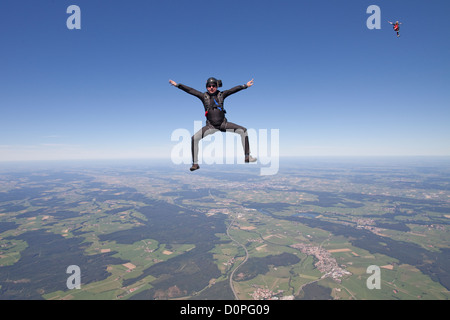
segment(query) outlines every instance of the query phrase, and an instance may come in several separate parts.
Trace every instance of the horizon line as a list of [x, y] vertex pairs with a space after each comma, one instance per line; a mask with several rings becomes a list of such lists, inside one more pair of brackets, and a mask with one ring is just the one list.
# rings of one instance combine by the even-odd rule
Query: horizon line
[[[168, 161], [173, 164], [170, 157], [143, 157], [117, 158], [111, 157], [109, 158], [78, 158], [56, 159], [31, 159], [9, 160], [0, 160], [0, 164], [22, 163], [33, 162], [77, 162], [100, 161], [156, 161], [154, 160], [163, 161]], [[327, 159], [335, 158], [342, 159], [347, 158], [351, 159], [362, 158], [449, 158], [450, 160], [450, 155], [284, 155], [279, 157], [279, 159], [308, 158], [329, 158]]]

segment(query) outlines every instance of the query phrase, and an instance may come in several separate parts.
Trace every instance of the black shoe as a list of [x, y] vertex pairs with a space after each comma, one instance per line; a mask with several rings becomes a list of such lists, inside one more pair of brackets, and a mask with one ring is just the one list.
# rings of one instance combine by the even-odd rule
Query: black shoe
[[198, 164], [193, 164], [191, 168], [190, 167], [190, 171], [194, 171], [200, 168]]
[[245, 162], [247, 163], [252, 162], [256, 162], [257, 160], [257, 158], [255, 158], [249, 155], [250, 156], [246, 156], [245, 158]]

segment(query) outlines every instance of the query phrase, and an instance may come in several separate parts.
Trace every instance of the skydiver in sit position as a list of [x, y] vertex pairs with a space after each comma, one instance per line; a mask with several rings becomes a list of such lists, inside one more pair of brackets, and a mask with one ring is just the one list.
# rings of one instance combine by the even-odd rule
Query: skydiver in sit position
[[197, 90], [182, 84], [169, 80], [170, 84], [198, 98], [202, 101], [205, 111], [206, 121], [206, 125], [192, 136], [191, 141], [192, 160], [193, 164], [190, 170], [193, 171], [199, 169], [198, 160], [198, 145], [200, 140], [210, 134], [212, 134], [218, 131], [225, 132], [233, 132], [240, 135], [245, 155], [245, 163], [256, 162], [257, 158], [250, 156], [250, 152], [248, 136], [246, 128], [228, 121], [225, 116], [224, 99], [230, 95], [252, 86], [254, 82], [253, 79], [245, 84], [236, 86], [222, 92], [217, 89], [222, 86], [222, 81], [212, 77], [207, 80], [206, 85], [207, 91], [203, 93]]
[[389, 22], [392, 26], [393, 25], [394, 32], [395, 30], [397, 34], [397, 37], [401, 36], [399, 34], [399, 32], [400, 26], [398, 25], [403, 24], [398, 21], [395, 22], [395, 23], [388, 21], [388, 24]]

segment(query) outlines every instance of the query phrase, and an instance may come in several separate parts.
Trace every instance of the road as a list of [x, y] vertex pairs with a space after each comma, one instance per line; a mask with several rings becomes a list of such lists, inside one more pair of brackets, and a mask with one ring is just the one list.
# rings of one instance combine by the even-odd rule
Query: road
[[227, 234], [230, 239], [244, 249], [246, 255], [244, 260], [233, 270], [230, 276], [230, 286], [233, 292], [235, 299], [235, 300], [239, 300], [239, 298], [234, 288], [233, 281], [234, 274], [248, 259], [248, 251], [245, 246], [237, 241], [230, 235], [229, 231], [231, 227], [234, 223], [237, 217], [237, 213], [236, 216], [235, 216], [230, 224], [227, 229]]
[[[229, 232], [236, 219], [237, 219], [238, 213], [236, 213], [236, 214], [231, 222], [228, 227], [226, 232], [228, 237], [239, 246], [243, 248], [245, 252], [245, 259], [234, 269], [230, 275], [230, 286], [235, 298], [235, 300], [239, 300], [239, 298], [234, 288], [233, 281], [234, 274], [248, 259], [248, 255], [249, 257], [248, 251], [245, 246], [237, 241], [231, 236]], [[211, 190], [209, 190], [209, 195], [213, 200], [217, 202], [217, 201], [213, 195], [211, 194]]]

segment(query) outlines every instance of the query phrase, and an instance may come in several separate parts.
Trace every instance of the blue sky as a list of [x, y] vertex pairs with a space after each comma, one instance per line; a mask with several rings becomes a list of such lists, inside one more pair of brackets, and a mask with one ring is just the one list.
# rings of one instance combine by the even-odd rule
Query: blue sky
[[[185, 128], [193, 134], [195, 121], [204, 121], [203, 109], [199, 100], [168, 84], [169, 79], [203, 90], [206, 79], [211, 76], [222, 79], [224, 89], [255, 79], [254, 86], [229, 97], [226, 102], [228, 120], [256, 130], [279, 129], [279, 154], [297, 156], [363, 156], [450, 155], [450, 25], [447, 17], [450, 11], [450, 2], [445, 0], [422, 1], [414, 0], [391, 1], [383, 0], [195, 1], [42, 0], [38, 1], [2, 0], [0, 4], [0, 161], [69, 159], [169, 157], [176, 142], [170, 140], [175, 129]], [[68, 5], [77, 4], [81, 10], [81, 30], [69, 30], [66, 25]], [[365, 10], [371, 5], [378, 5], [381, 10], [381, 29], [369, 30], [365, 23], [370, 16]], [[401, 37], [397, 38], [387, 20], [401, 20]]]

